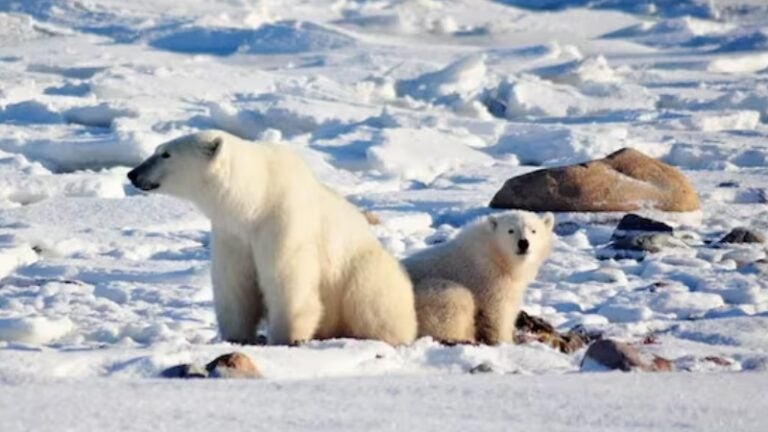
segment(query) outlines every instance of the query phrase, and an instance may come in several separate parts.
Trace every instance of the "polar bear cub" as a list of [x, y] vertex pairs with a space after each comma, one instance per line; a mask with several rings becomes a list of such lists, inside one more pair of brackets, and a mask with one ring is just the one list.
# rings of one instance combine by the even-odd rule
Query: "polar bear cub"
[[318, 181], [300, 157], [284, 145], [247, 142], [222, 131], [207, 131], [182, 137], [158, 146], [154, 154], [127, 175], [133, 185], [143, 190], [162, 193], [190, 200], [212, 221], [212, 278], [216, 316], [223, 339], [241, 343], [256, 343], [256, 326], [267, 309], [268, 339], [271, 344], [292, 344], [315, 338], [347, 337], [382, 340], [391, 344], [407, 344], [415, 339], [417, 328], [413, 291], [409, 278], [398, 262], [379, 243], [361, 212]]
[[553, 233], [554, 217], [550, 212], [539, 218], [534, 212], [513, 211], [481, 218], [465, 227], [453, 240], [416, 253], [403, 261], [415, 286], [419, 336], [430, 336], [441, 341], [453, 343], [470, 343], [477, 342], [495, 344], [512, 341], [514, 326], [526, 287], [537, 275], [539, 268], [550, 252]]

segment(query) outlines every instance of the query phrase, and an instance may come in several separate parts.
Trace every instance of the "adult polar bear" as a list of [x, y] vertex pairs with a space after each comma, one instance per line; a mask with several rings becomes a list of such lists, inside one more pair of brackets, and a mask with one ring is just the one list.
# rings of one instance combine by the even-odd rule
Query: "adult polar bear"
[[142, 190], [162, 193], [190, 200], [212, 221], [212, 276], [215, 308], [221, 334], [224, 340], [255, 344], [257, 325], [261, 318], [263, 302], [267, 309], [268, 339], [271, 344], [291, 344], [315, 338], [349, 337], [381, 340], [394, 345], [412, 342], [416, 337], [417, 323], [411, 282], [399, 263], [382, 248], [360, 211], [319, 182], [302, 159], [286, 146], [247, 142], [222, 131], [206, 131], [185, 136], [160, 145], [154, 154], [128, 174], [131, 183]]

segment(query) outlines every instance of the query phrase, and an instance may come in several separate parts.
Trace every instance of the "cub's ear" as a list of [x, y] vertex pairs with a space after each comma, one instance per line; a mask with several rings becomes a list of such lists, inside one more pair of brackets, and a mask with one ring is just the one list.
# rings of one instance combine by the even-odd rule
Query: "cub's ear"
[[498, 221], [494, 216], [490, 215], [487, 218], [487, 220], [492, 230], [496, 230], [498, 226]]
[[550, 229], [553, 227], [554, 223], [554, 217], [553, 213], [549, 212], [548, 212], [543, 215], [542, 220], [545, 226]]
[[205, 145], [205, 150], [206, 154], [211, 158], [215, 157], [220, 151], [223, 145], [223, 137], [216, 137]]

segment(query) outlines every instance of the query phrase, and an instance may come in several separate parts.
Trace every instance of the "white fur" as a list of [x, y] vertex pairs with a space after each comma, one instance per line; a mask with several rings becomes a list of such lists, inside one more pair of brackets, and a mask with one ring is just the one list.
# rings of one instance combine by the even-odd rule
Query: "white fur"
[[263, 301], [267, 311], [270, 344], [296, 343], [314, 338], [352, 337], [381, 340], [393, 344], [407, 344], [416, 337], [416, 319], [413, 293], [410, 281], [398, 262], [385, 251], [372, 233], [364, 216], [354, 206], [320, 183], [302, 160], [286, 146], [247, 142], [224, 132], [210, 131], [186, 136], [159, 146], [154, 155], [134, 170], [132, 181], [138, 186], [191, 200], [212, 220], [212, 274], [216, 312], [223, 339], [249, 343], [255, 342], [255, 327], [261, 317]]
[[[520, 310], [523, 295], [527, 286], [536, 276], [540, 266], [550, 252], [554, 219], [550, 212], [541, 218], [531, 212], [511, 211], [504, 214], [482, 218], [465, 227], [454, 239], [410, 256], [404, 262], [415, 286], [420, 336], [429, 336], [447, 342], [482, 342], [492, 344], [512, 341], [515, 320]], [[529, 245], [525, 254], [520, 253], [521, 240], [527, 241]]]

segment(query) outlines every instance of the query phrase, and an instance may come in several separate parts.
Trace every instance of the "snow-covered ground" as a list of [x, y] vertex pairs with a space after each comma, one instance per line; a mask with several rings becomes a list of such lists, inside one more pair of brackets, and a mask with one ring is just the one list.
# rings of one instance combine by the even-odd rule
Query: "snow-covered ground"
[[[0, 431], [21, 430], [165, 429], [213, 429], [248, 422], [258, 429], [450, 429], [515, 427], [552, 430], [766, 430], [759, 408], [768, 406], [768, 270], [766, 245], [710, 245], [737, 225], [768, 231], [768, 5], [762, 0], [443, 0], [189, 0], [85, 1], [63, 0], [0, 1]], [[376, 233], [391, 252], [401, 257], [451, 235], [471, 218], [490, 212], [486, 205], [507, 178], [541, 167], [587, 161], [628, 145], [682, 169], [702, 196], [702, 212], [684, 215], [650, 214], [675, 226], [686, 243], [638, 261], [597, 259], [622, 214], [558, 214], [555, 251], [526, 295], [525, 309], [566, 331], [577, 324], [642, 346], [643, 351], [671, 359], [685, 373], [625, 376], [577, 373], [584, 350], [566, 355], [542, 345], [442, 347], [427, 338], [397, 349], [374, 341], [326, 341], [299, 347], [234, 347], [218, 341], [211, 302], [207, 221], [185, 202], [140, 194], [128, 185], [124, 174], [162, 141], [211, 126], [251, 139], [282, 140], [300, 152], [323, 180], [383, 220]], [[236, 348], [251, 355], [267, 379], [262, 382], [177, 382], [152, 380], [166, 367], [185, 362], [203, 362]], [[481, 376], [466, 374], [481, 362], [490, 364], [497, 373]], [[154, 420], [131, 424], [142, 412]]]

